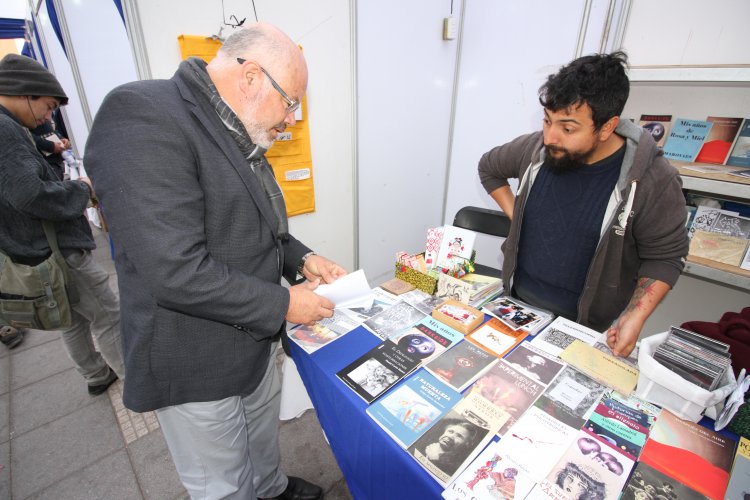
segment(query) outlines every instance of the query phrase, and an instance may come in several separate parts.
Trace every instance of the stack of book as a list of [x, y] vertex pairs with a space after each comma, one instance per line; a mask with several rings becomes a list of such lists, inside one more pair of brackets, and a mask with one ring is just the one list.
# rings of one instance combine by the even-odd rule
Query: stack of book
[[684, 329], [672, 326], [666, 340], [654, 351], [654, 359], [665, 367], [681, 376], [690, 382], [704, 389], [711, 391], [717, 388], [721, 383], [727, 371], [731, 366], [731, 359], [729, 351], [729, 345]]
[[503, 284], [501, 279], [474, 273], [470, 273], [461, 278], [461, 281], [471, 284], [471, 291], [468, 302], [472, 307], [481, 308], [484, 304], [490, 300], [502, 290]]

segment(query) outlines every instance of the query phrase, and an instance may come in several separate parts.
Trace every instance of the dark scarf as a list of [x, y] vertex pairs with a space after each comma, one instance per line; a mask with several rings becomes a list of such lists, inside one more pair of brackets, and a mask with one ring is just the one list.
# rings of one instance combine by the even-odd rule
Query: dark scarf
[[207, 98], [228, 131], [237, 144], [242, 154], [246, 159], [252, 171], [258, 178], [264, 190], [276, 216], [279, 239], [287, 240], [289, 235], [286, 207], [282, 192], [271, 167], [264, 155], [265, 149], [253, 143], [240, 119], [222, 98], [210, 78], [206, 70], [206, 62], [200, 59], [191, 57], [184, 64], [190, 71], [184, 72], [191, 86], [199, 90]]

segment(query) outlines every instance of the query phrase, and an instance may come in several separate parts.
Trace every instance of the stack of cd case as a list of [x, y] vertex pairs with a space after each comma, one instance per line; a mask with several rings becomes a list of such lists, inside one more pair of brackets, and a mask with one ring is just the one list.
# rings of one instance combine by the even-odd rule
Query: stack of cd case
[[727, 370], [731, 368], [731, 359], [728, 344], [716, 340], [679, 327], [671, 326], [666, 340], [656, 348], [653, 358], [662, 365], [695, 385], [710, 391], [716, 389], [724, 378]]

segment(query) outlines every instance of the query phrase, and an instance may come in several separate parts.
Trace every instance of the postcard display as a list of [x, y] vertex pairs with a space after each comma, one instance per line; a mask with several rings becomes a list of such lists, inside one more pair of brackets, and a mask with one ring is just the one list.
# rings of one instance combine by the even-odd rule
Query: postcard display
[[[311, 354], [360, 325], [383, 341], [335, 373], [338, 379], [367, 403], [367, 415], [442, 487], [444, 499], [576, 499], [659, 498], [725, 498], [736, 442], [686, 420], [639, 397], [635, 387], [640, 375], [636, 358], [614, 358], [601, 333], [527, 304], [506, 296], [494, 297], [499, 291], [498, 282], [470, 276], [473, 238], [447, 225], [436, 238], [450, 243], [428, 245], [424, 254], [399, 256], [400, 264], [429, 277], [429, 262], [441, 269], [435, 280], [435, 294], [425, 293], [419, 283], [390, 280], [374, 291], [370, 307], [337, 308], [334, 317], [312, 326], [302, 326], [289, 332], [289, 338]], [[495, 290], [478, 305], [482, 311], [468, 304], [483, 288]], [[716, 388], [725, 371], [705, 383], [706, 390]], [[671, 361], [679, 355], [670, 344], [661, 348]], [[727, 366], [721, 355], [706, 356], [714, 365]], [[442, 287], [444, 294], [436, 293], [441, 274], [451, 278]], [[673, 344], [682, 345], [685, 335], [677, 331]], [[652, 360], [655, 348], [646, 348]], [[702, 370], [714, 374], [713, 367]]]

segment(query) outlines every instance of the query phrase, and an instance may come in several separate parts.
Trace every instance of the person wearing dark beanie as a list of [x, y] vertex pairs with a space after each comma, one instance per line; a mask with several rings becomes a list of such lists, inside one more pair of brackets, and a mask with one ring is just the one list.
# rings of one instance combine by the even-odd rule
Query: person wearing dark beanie
[[[51, 119], [53, 110], [68, 103], [68, 97], [56, 77], [34, 59], [10, 53], [0, 60], [0, 251], [16, 264], [36, 266], [49, 257], [51, 251], [41, 220], [53, 221], [58, 243], [69, 269], [69, 273], [79, 292], [80, 301], [72, 306], [72, 326], [61, 332], [64, 345], [78, 372], [83, 375], [91, 395], [102, 394], [118, 377], [124, 378], [119, 319], [119, 301], [109, 286], [109, 276], [90, 255], [95, 245], [89, 222], [83, 214], [94, 195], [90, 180], [85, 177], [74, 180], [61, 180], [37, 149], [29, 131]], [[0, 340], [11, 348], [19, 343], [19, 326], [4, 318], [0, 310]], [[91, 341], [93, 335], [101, 352], [95, 350]]]

